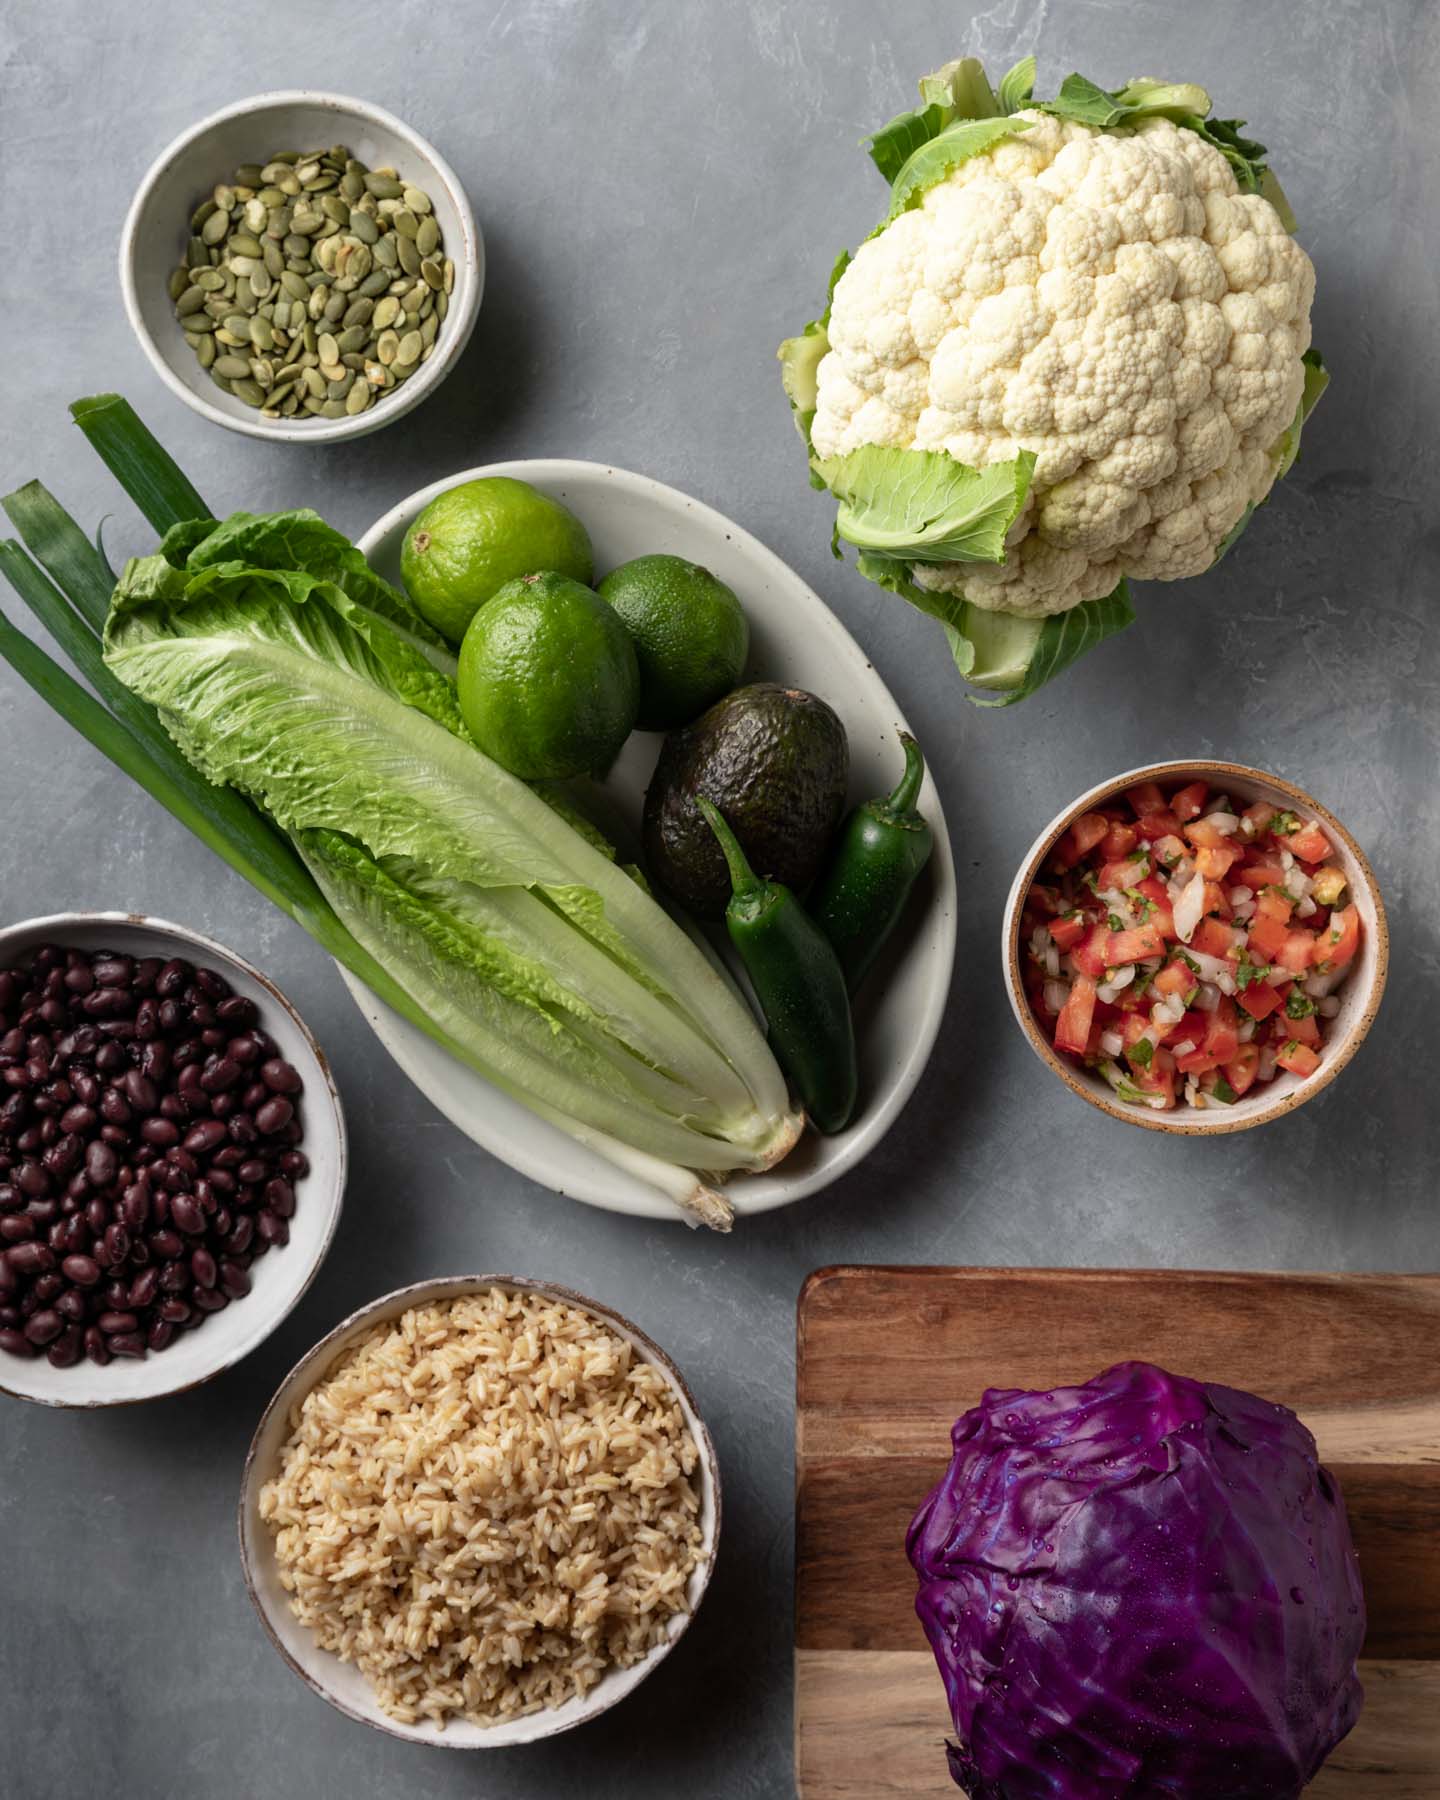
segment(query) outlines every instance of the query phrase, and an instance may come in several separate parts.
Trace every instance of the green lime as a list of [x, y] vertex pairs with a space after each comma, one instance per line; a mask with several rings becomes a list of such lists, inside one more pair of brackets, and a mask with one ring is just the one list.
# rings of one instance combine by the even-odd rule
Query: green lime
[[477, 612], [464, 636], [459, 658], [458, 693], [462, 715], [475, 743], [502, 766], [524, 779], [560, 778], [606, 771], [635, 724], [640, 684], [634, 645], [616, 614], [587, 587], [564, 575], [544, 570], [508, 582]]
[[593, 557], [587, 530], [568, 509], [525, 482], [507, 477], [485, 477], [445, 490], [422, 511], [405, 534], [401, 562], [402, 578], [410, 597], [428, 622], [453, 642], [461, 641], [474, 614], [509, 580], [537, 570], [552, 570], [588, 585], [593, 578]]
[[598, 586], [599, 596], [615, 608], [635, 641], [641, 679], [641, 701], [637, 723], [641, 729], [662, 731], [688, 723], [740, 682], [748, 650], [749, 634], [746, 617], [734, 592], [704, 568], [673, 555], [653, 554], [637, 558], [610, 572]]

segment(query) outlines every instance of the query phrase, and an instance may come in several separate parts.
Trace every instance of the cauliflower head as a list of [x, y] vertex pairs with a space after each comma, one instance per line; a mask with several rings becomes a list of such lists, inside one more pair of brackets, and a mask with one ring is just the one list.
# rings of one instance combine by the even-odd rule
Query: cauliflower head
[[1112, 592], [1124, 577], [1166, 581], [1202, 573], [1285, 468], [1285, 440], [1302, 398], [1315, 280], [1313, 266], [1268, 198], [1241, 189], [1228, 158], [1202, 135], [1159, 116], [1117, 133], [1028, 110], [1023, 130], [957, 166], [860, 249], [835, 285], [809, 429], [814, 456], [827, 460], [869, 445], [939, 451], [977, 470], [1031, 451], [1036, 460], [1025, 504], [1010, 526], [1004, 560], [915, 563], [910, 578], [920, 588], [1029, 619], [1053, 615]]

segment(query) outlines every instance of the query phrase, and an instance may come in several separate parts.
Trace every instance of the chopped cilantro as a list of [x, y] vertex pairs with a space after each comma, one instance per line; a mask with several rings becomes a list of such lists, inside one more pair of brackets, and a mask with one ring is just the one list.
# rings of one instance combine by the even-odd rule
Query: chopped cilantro
[[1234, 1104], [1238, 1097], [1234, 1090], [1223, 1076], [1218, 1076], [1210, 1093], [1214, 1099], [1224, 1104]]
[[1301, 1020], [1314, 1014], [1317, 1010], [1315, 1002], [1297, 986], [1293, 988], [1286, 1002], [1285, 1009], [1287, 1017], [1293, 1020]]
[[1182, 962], [1197, 976], [1201, 973], [1200, 966], [1185, 950], [1177, 947], [1175, 953], [1178, 959]]
[[1124, 929], [1124, 923], [1119, 914], [1112, 911], [1107, 914], [1110, 931], [1118, 933]]
[[1237, 987], [1242, 992], [1250, 986], [1261, 982], [1270, 974], [1271, 965], [1259, 964], [1252, 964], [1243, 952], [1237, 968], [1235, 979]]
[[1293, 811], [1285, 810], [1275, 815], [1268, 826], [1271, 833], [1278, 836], [1295, 835], [1301, 828], [1301, 822]]
[[1280, 1055], [1287, 1055], [1301, 1048], [1298, 1041], [1292, 1038], [1286, 1041], [1281, 1047]]
[[1125, 889], [1125, 895], [1139, 911], [1140, 922], [1144, 922], [1156, 909], [1155, 903], [1148, 897], [1142, 894], [1135, 888]]
[[1148, 1069], [1152, 1063], [1154, 1047], [1148, 1037], [1142, 1037], [1133, 1044], [1127, 1053], [1129, 1059], [1135, 1066]]
[[1086, 869], [1081, 876], [1081, 883], [1093, 892], [1098, 892], [1098, 872], [1093, 869]]

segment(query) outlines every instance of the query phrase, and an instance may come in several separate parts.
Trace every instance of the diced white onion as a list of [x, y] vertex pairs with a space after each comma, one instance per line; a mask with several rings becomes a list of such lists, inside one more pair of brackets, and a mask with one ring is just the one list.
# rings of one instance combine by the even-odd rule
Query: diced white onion
[[1187, 1079], [1185, 1090], [1185, 1096], [1188, 1104], [1196, 1107], [1199, 1103], [1198, 1081], [1192, 1076]]
[[1253, 892], [1248, 886], [1240, 885], [1231, 888], [1227, 894], [1227, 900], [1232, 907], [1236, 908], [1253, 901]]
[[[1213, 982], [1224, 991], [1234, 992], [1233, 972], [1235, 966], [1229, 962], [1200, 951], [1191, 949], [1186, 953], [1197, 966], [1197, 971], [1202, 980]], [[1227, 980], [1230, 985], [1226, 988]]]
[[1123, 1049], [1123, 1039], [1120, 1033], [1110, 1030], [1102, 1034], [1099, 1040], [1099, 1046], [1103, 1053], [1110, 1057], [1118, 1056]]
[[1257, 1028], [1255, 1020], [1242, 1014], [1237, 1034], [1240, 1042], [1247, 1043], [1253, 1039]]
[[1188, 1055], [1194, 1051], [1197, 1047], [1194, 1039], [1186, 1038], [1172, 1046], [1174, 1055], [1178, 1058]]
[[1047, 980], [1044, 984], [1042, 995], [1045, 1009], [1058, 1017], [1069, 997], [1070, 989], [1064, 982]]
[[1280, 859], [1281, 867], [1287, 871], [1294, 866], [1294, 855], [1287, 849], [1282, 847], [1280, 854]]
[[1292, 866], [1287, 869], [1284, 884], [1285, 890], [1297, 901], [1308, 896], [1312, 887], [1312, 882], [1298, 866]]
[[1051, 978], [1058, 977], [1060, 966], [1060, 954], [1057, 946], [1052, 942], [1045, 947], [1043, 957], [1047, 973]]
[[1199, 987], [1194, 999], [1193, 1004], [1196, 1010], [1207, 1013], [1214, 1013], [1218, 1008], [1221, 997], [1220, 989], [1216, 985], [1209, 983], [1202, 983]]
[[1204, 879], [1197, 872], [1184, 887], [1174, 906], [1174, 921], [1177, 934], [1182, 943], [1189, 943], [1204, 913]]
[[1302, 919], [1312, 917], [1318, 909], [1313, 898], [1307, 895], [1299, 901], [1296, 910], [1297, 916]]
[[1340, 1002], [1335, 996], [1331, 995], [1323, 998], [1317, 1003], [1317, 1011], [1319, 1015], [1328, 1018], [1334, 1018], [1340, 1010]]
[[1107, 1003], [1113, 1003], [1120, 991], [1131, 984], [1135, 977], [1135, 965], [1129, 964], [1116, 969], [1108, 979], [1100, 984], [1097, 989], [1097, 996]]
[[1043, 926], [1037, 928], [1032, 932], [1029, 944], [1031, 954], [1034, 959], [1039, 960], [1043, 958], [1046, 950], [1052, 942], [1049, 930]]
[[1262, 1048], [1256, 1072], [1256, 1080], [1263, 1082], [1269, 1081], [1274, 1077], [1277, 1066], [1277, 1053], [1273, 1045], [1267, 1045]]
[[1276, 988], [1294, 979], [1293, 972], [1279, 965], [1272, 965], [1267, 972], [1265, 979], [1266, 984]]
[[1304, 991], [1309, 997], [1318, 1001], [1329, 996], [1340, 983], [1348, 971], [1348, 965], [1325, 973], [1316, 973], [1309, 976], [1303, 982]]
[[1234, 835], [1239, 829], [1240, 820], [1234, 812], [1213, 811], [1206, 815], [1202, 822], [1225, 836]]
[[1235, 904], [1233, 909], [1234, 917], [1237, 922], [1248, 922], [1254, 918], [1257, 910], [1256, 904], [1252, 898]]

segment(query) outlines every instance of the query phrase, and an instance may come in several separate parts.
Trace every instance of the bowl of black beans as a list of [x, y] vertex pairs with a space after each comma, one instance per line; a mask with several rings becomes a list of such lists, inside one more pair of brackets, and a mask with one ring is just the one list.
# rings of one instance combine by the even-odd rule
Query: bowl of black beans
[[287, 998], [253, 967], [215, 942], [169, 922], [120, 913], [71, 913], [0, 928], [0, 1392], [50, 1405], [89, 1407], [137, 1402], [189, 1389], [231, 1366], [266, 1338], [301, 1298], [329, 1248], [343, 1200], [347, 1139], [338, 1095], [320, 1048]]

